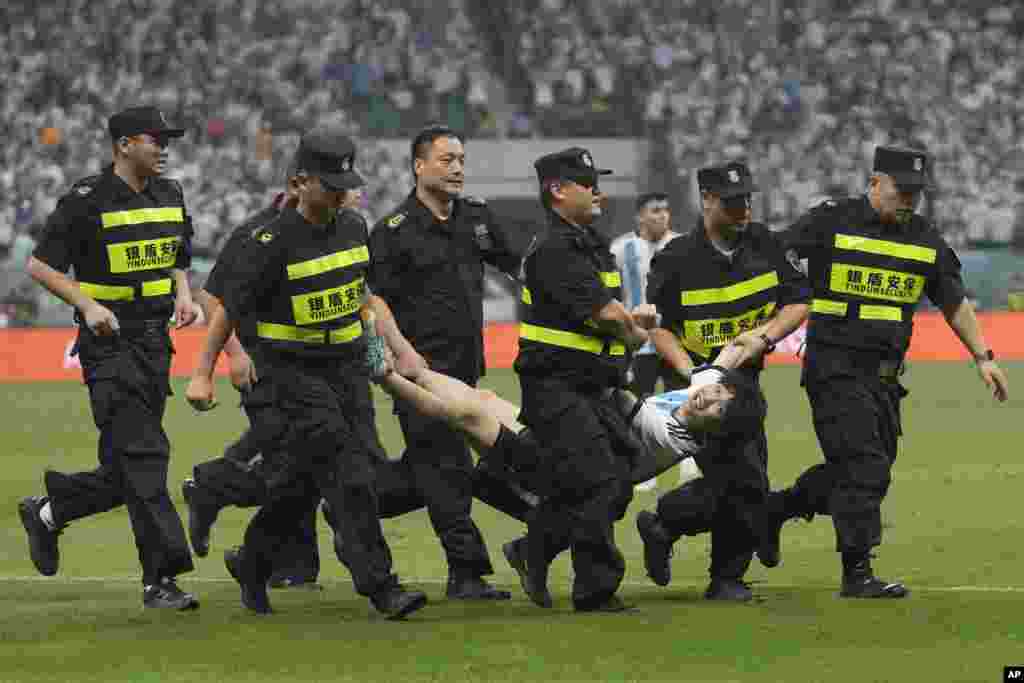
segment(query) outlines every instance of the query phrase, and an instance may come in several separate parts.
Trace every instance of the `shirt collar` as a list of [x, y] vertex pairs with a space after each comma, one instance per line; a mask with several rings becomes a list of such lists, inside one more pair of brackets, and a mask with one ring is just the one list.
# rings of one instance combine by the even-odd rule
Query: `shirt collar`
[[416, 194], [415, 187], [410, 193], [403, 207], [405, 212], [409, 218], [413, 219], [416, 223], [425, 227], [434, 227], [441, 232], [451, 233], [458, 206], [458, 201], [453, 200], [453, 209], [448, 219], [443, 221], [437, 218], [433, 213], [419, 198]]
[[576, 237], [580, 246], [591, 249], [603, 247], [607, 248], [610, 243], [604, 236], [591, 226], [578, 226], [570, 223], [555, 211], [549, 209], [549, 224], [552, 228], [569, 234]]
[[730, 264], [735, 261], [736, 256], [743, 250], [749, 237], [749, 224], [747, 229], [740, 234], [733, 251], [732, 260], [718, 249], [711, 241], [707, 234], [704, 223], [703, 217], [698, 217], [697, 224], [694, 232], [698, 245], [707, 252], [709, 257]]
[[150, 191], [152, 187], [151, 181], [147, 183], [142, 192], [136, 192], [130, 185], [114, 172], [114, 165], [111, 163], [104, 168], [101, 177], [101, 182], [104, 186], [109, 196], [115, 201], [128, 200], [144, 194], [150, 196], [152, 196]]

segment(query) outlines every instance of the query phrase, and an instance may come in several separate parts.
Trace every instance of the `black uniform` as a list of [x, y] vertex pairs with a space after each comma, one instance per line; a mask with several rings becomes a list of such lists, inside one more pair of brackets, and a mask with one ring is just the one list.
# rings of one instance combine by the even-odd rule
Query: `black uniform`
[[958, 258], [936, 229], [917, 214], [907, 225], [884, 225], [865, 196], [825, 202], [810, 211], [788, 230], [786, 239], [795, 256], [806, 259], [814, 292], [802, 378], [811, 403], [814, 425], [826, 461], [801, 475], [789, 499], [790, 515], [820, 513], [832, 515], [837, 537], [837, 550], [853, 557], [866, 557], [871, 548], [881, 543], [880, 505], [887, 492], [901, 428], [899, 402], [907, 393], [898, 380], [912, 333], [914, 312], [922, 293], [940, 308], [955, 307], [965, 296]]
[[[530, 521], [527, 543], [530, 568], [547, 567], [557, 554], [571, 547], [575, 576], [572, 597], [576, 609], [591, 609], [605, 604], [614, 595], [624, 575], [625, 562], [614, 541], [613, 523], [624, 515], [632, 496], [630, 451], [621, 442], [629, 430], [617, 408], [604, 397], [608, 388], [624, 386], [629, 358], [623, 343], [596, 328], [591, 317], [614, 299], [621, 300], [621, 280], [607, 240], [591, 228], [573, 226], [551, 212], [549, 234], [525, 260], [525, 298], [529, 300], [520, 329], [520, 350], [514, 365], [522, 386], [522, 418], [546, 453], [540, 468], [545, 484], [542, 501]], [[595, 172], [587, 152], [573, 149], [562, 153]], [[548, 172], [540, 160], [537, 173]]]
[[120, 333], [106, 338], [92, 334], [78, 314], [79, 334], [76, 346], [89, 392], [94, 420], [100, 432], [98, 455], [100, 465], [94, 471], [66, 474], [50, 470], [44, 476], [57, 527], [125, 504], [130, 517], [146, 585], [154, 585], [194, 568], [182, 524], [168, 494], [166, 480], [171, 446], [161, 425], [167, 397], [170, 393], [169, 372], [173, 350], [168, 328], [176, 293], [172, 270], [190, 267], [192, 230], [180, 187], [173, 179], [151, 178], [142, 192], [136, 192], [109, 167], [102, 174], [79, 181], [60, 201], [47, 223], [45, 233], [33, 256], [62, 273], [72, 268], [81, 290], [112, 311], [120, 321]]
[[[387, 301], [403, 334], [435, 370], [456, 377], [474, 386], [485, 371], [483, 339], [483, 289], [485, 261], [508, 273], [517, 273], [521, 259], [510, 247], [483, 199], [455, 198], [451, 217], [442, 222], [412, 193], [396, 211], [376, 225], [371, 236], [372, 264], [370, 282], [373, 291]], [[431, 523], [446, 552], [450, 578], [458, 580], [494, 572], [482, 537], [471, 517], [473, 460], [462, 436], [444, 422], [422, 416], [411, 407], [396, 400], [395, 407], [407, 446], [401, 461], [427, 508]]]
[[[783, 306], [810, 301], [810, 289], [806, 277], [787, 261], [782, 245], [763, 224], [751, 223], [742, 233], [730, 258], [713, 246], [700, 219], [693, 231], [672, 241], [654, 258], [648, 281], [647, 297], [663, 316], [662, 326], [676, 334], [695, 366], [710, 363], [733, 338], [762, 324]], [[660, 497], [657, 516], [673, 538], [712, 531], [711, 577], [739, 580], [747, 569], [757, 541], [755, 523], [769, 491], [767, 467], [767, 440], [762, 423], [756, 433], [726, 439], [717, 458], [704, 457], [698, 461], [703, 475]], [[764, 363], [741, 369], [757, 383]]]
[[[199, 463], [193, 467], [194, 486], [190, 487], [187, 494], [193, 514], [215, 518], [216, 512], [227, 506], [251, 507], [265, 504], [268, 498], [264, 468], [265, 463], [253, 431], [249, 428], [240, 438], [226, 448], [222, 457]], [[292, 539], [282, 548], [274, 560], [275, 572], [271, 583], [278, 579], [282, 582], [316, 581], [320, 564], [316, 534], [315, 509], [311, 509], [303, 518]], [[250, 238], [255, 231], [267, 225], [279, 215], [282, 195], [274, 203], [246, 220], [232, 232], [220, 252], [229, 259], [238, 252], [241, 243]], [[203, 288], [211, 295], [222, 301], [232, 266], [226, 258], [218, 259]], [[200, 548], [196, 554], [204, 554]]]
[[355, 212], [346, 212], [328, 226], [312, 225], [293, 209], [285, 209], [275, 221], [254, 233], [240, 245], [223, 298], [230, 319], [237, 325], [240, 341], [253, 358], [260, 381], [242, 399], [263, 458], [273, 458], [270, 481], [271, 501], [262, 507], [246, 530], [242, 568], [246, 582], [259, 583], [269, 578], [275, 553], [323, 495], [342, 521], [341, 534], [357, 592], [374, 597], [396, 587], [390, 556], [377, 516], [377, 500], [374, 485], [374, 446], [367, 441], [365, 427], [358, 427], [360, 398], [369, 392], [359, 310], [367, 294], [365, 278], [369, 262], [366, 224]]

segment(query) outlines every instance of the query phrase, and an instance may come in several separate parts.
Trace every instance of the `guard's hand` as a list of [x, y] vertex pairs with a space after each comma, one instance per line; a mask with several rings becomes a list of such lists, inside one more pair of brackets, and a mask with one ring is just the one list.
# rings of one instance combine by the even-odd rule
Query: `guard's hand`
[[1004, 402], [1008, 400], [1008, 380], [1005, 374], [995, 361], [983, 361], [977, 365], [978, 371], [982, 379], [992, 392], [994, 397], [1000, 402]]
[[214, 409], [218, 404], [214, 396], [214, 386], [212, 381], [209, 377], [201, 376], [193, 376], [188, 385], [185, 395], [186, 399], [193, 409], [201, 412], [205, 412]]
[[394, 371], [406, 378], [413, 379], [418, 375], [420, 370], [428, 368], [428, 363], [424, 357], [414, 350], [410, 350], [400, 355], [396, 356], [393, 363]]
[[719, 354], [720, 360], [716, 360], [716, 364], [731, 369], [759, 361], [764, 355], [767, 349], [767, 345], [760, 335], [752, 332], [746, 332], [739, 335]]
[[175, 321], [175, 329], [179, 329], [192, 324], [198, 317], [197, 307], [193, 302], [190, 296], [179, 296], [176, 298], [174, 315]]
[[92, 333], [98, 336], [110, 336], [119, 333], [119, 322], [113, 312], [99, 303], [93, 302], [83, 313], [86, 325]]
[[250, 391], [257, 380], [257, 376], [254, 364], [248, 354], [243, 351], [229, 357], [229, 373], [232, 384], [237, 390], [244, 393]]
[[636, 325], [644, 329], [649, 330], [654, 329], [658, 324], [658, 313], [655, 304], [644, 303], [637, 306], [632, 310], [631, 314]]

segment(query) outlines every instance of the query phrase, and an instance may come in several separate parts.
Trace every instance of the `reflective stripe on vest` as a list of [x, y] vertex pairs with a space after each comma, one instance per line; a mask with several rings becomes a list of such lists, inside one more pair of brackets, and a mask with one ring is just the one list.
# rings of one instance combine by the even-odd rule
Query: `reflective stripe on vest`
[[881, 255], [933, 264], [936, 260], [936, 250], [932, 248], [858, 236], [837, 233], [834, 238], [834, 244], [836, 248], [872, 254]]
[[184, 213], [182, 207], [164, 207], [162, 208], [145, 208], [101, 213], [102, 228], [107, 229], [149, 223], [184, 223]]
[[724, 287], [696, 290], [681, 291], [681, 306], [696, 306], [729, 303], [757, 293], [778, 285], [779, 281], [777, 271], [772, 271], [747, 280]]
[[129, 242], [119, 242], [106, 245], [110, 264], [110, 272], [114, 274], [121, 274], [154, 269], [172, 268], [177, 261], [177, 253], [181, 240], [181, 236], [176, 236], [145, 240], [141, 240]]
[[727, 318], [696, 320], [686, 320], [676, 331], [682, 346], [704, 358], [710, 358], [711, 349], [727, 345], [739, 335], [753, 329], [771, 317], [775, 311], [776, 303], [770, 302], [758, 308]]
[[532, 305], [532, 296], [530, 290], [524, 285], [521, 290], [521, 302], [528, 305]]
[[291, 297], [293, 315], [295, 322], [301, 325], [322, 322], [353, 314], [358, 311], [366, 298], [365, 279], [360, 277], [356, 280], [333, 288], [297, 295]]
[[287, 276], [289, 280], [294, 280], [318, 275], [332, 270], [370, 261], [368, 249], [366, 245], [334, 253], [306, 261], [289, 264], [287, 268]]
[[625, 346], [622, 342], [615, 340], [608, 340], [572, 332], [539, 326], [524, 322], [520, 324], [520, 338], [559, 347], [588, 352], [599, 355], [603, 353], [607, 342], [609, 354], [613, 356], [625, 356]]
[[614, 288], [621, 287], [621, 274], [617, 271], [612, 271], [610, 272], [599, 272], [598, 274], [603, 284], [607, 288]]
[[[882, 320], [902, 322], [903, 318], [903, 308], [896, 306], [872, 305], [863, 304], [858, 306], [858, 317], [867, 320]], [[812, 313], [846, 317], [849, 305], [845, 302], [822, 299], [813, 299], [812, 304]]]
[[[130, 286], [115, 286], [84, 282], [79, 282], [80, 291], [93, 299], [111, 301], [131, 301], [135, 299], [135, 288]], [[171, 279], [160, 279], [141, 283], [142, 297], [170, 295], [173, 285]]]
[[315, 344], [340, 344], [352, 341], [360, 337], [363, 331], [361, 322], [358, 321], [344, 327], [327, 331], [321, 329], [305, 328], [275, 323], [263, 322], [257, 322], [257, 336], [268, 339], [282, 341], [291, 341]]

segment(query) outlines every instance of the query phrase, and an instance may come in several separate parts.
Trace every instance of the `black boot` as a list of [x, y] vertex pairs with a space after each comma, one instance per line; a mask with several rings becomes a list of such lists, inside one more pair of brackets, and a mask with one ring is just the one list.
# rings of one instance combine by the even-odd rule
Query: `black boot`
[[673, 555], [673, 542], [670, 534], [659, 521], [657, 515], [648, 511], [642, 511], [637, 514], [636, 525], [644, 546], [644, 562], [647, 574], [656, 585], [667, 586], [671, 580], [671, 569], [670, 560]]
[[770, 492], [756, 523], [757, 544], [756, 553], [761, 564], [766, 567], [771, 568], [778, 566], [781, 561], [780, 549], [781, 545], [781, 531], [785, 522], [790, 518], [785, 509], [786, 497], [790, 494], [789, 490], [777, 492]]
[[423, 592], [407, 590], [397, 583], [392, 586], [379, 592], [371, 597], [371, 602], [375, 608], [389, 620], [400, 620], [427, 604], [427, 597]]
[[182, 484], [182, 495], [188, 511], [188, 530], [193, 549], [197, 556], [204, 557], [208, 556], [211, 530], [216, 520], [221, 507], [207, 501], [201, 486], [194, 479], [188, 478]]
[[244, 607], [255, 614], [267, 615], [273, 612], [268, 596], [266, 582], [262, 580], [253, 580], [246, 574], [244, 564], [244, 548], [227, 549], [224, 554], [225, 564], [230, 574], [239, 584], [241, 591], [241, 602]]
[[843, 553], [843, 578], [840, 596], [847, 598], [903, 598], [909, 594], [909, 590], [901, 583], [891, 583], [880, 579], [874, 576], [870, 561], [872, 556], [867, 553]]
[[532, 571], [527, 561], [527, 537], [521, 538], [505, 543], [502, 548], [504, 554], [509, 564], [519, 575], [521, 586], [533, 603], [543, 608], [551, 608], [553, 604], [553, 599], [546, 585], [547, 573], [546, 567]]
[[711, 581], [705, 592], [704, 597], [709, 600], [729, 602], [747, 602], [753, 599], [753, 595], [748, 584], [740, 579], [718, 578], [712, 577]]

